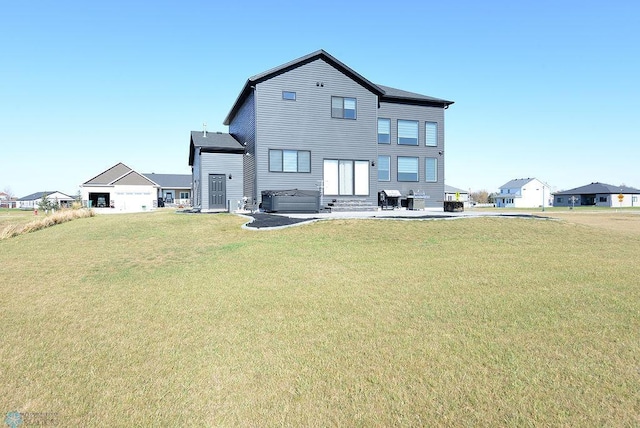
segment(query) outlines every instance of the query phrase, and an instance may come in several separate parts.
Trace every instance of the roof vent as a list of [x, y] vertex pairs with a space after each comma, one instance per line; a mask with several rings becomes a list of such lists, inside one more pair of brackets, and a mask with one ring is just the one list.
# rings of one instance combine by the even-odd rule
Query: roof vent
[[206, 128], [207, 126], [206, 122], [203, 122], [203, 137], [207, 138], [207, 132]]

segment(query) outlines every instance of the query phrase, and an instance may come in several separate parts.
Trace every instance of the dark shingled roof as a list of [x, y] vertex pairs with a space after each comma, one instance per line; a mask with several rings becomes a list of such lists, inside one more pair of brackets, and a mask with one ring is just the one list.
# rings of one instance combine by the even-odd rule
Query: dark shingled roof
[[616, 194], [620, 193], [627, 194], [640, 194], [640, 190], [630, 187], [622, 185], [618, 186], [596, 182], [569, 190], [554, 193], [554, 195], [568, 195], [591, 194]]
[[199, 148], [202, 152], [217, 153], [244, 153], [244, 146], [237, 141], [231, 134], [218, 132], [191, 131], [191, 135], [189, 159], [189, 165], [193, 166], [194, 157], [196, 148]]
[[62, 192], [56, 191], [43, 191], [41, 192], [36, 192], [18, 199], [18, 201], [28, 201], [40, 199], [45, 195], [49, 196], [50, 195], [55, 193], [59, 193], [66, 196], [71, 200], [74, 198]]
[[381, 101], [392, 102], [400, 102], [409, 104], [438, 106], [446, 108], [454, 102], [445, 100], [375, 84], [370, 81], [325, 51], [321, 49], [307, 55], [253, 76], [248, 79], [223, 123], [225, 125], [229, 125], [233, 118], [237, 113], [241, 105], [251, 92], [252, 88], [256, 84], [274, 77], [314, 61], [320, 59], [331, 65], [378, 96], [379, 96]]
[[451, 101], [445, 100], [402, 90], [382, 85], [376, 85], [384, 91], [384, 93], [381, 98], [381, 101], [391, 102], [398, 101], [405, 103], [413, 103], [421, 105], [441, 105], [446, 107], [454, 103]]
[[157, 184], [161, 187], [165, 189], [178, 188], [184, 188], [186, 189], [191, 188], [192, 176], [187, 174], [166, 174], [144, 173], [143, 175]]
[[500, 189], [505, 188], [520, 188], [525, 185], [531, 181], [535, 179], [536, 178], [523, 178], [521, 179], [515, 179], [508, 182], [499, 187]]
[[83, 183], [85, 185], [107, 185], [111, 183], [115, 180], [131, 172], [132, 170], [131, 168], [120, 162], [110, 168], [104, 171], [98, 175]]
[[469, 192], [470, 191], [458, 188], [448, 185], [445, 184], [445, 193], [455, 193], [457, 192], [463, 194], [468, 194]]
[[93, 178], [83, 183], [83, 186], [112, 186], [117, 184], [122, 185], [151, 185], [156, 186], [155, 182], [151, 181], [146, 177], [120, 162]]

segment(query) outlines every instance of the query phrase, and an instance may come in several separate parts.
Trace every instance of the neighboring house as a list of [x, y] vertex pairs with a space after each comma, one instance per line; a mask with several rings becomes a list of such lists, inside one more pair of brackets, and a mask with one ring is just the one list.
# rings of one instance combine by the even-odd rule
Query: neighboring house
[[[639, 206], [639, 202], [640, 190], [623, 185], [617, 186], [596, 182], [587, 185], [564, 191], [556, 192], [553, 194], [554, 200], [554, 206], [593, 206], [616, 207], [635, 207]], [[618, 198], [622, 194], [622, 199]]]
[[257, 209], [262, 201], [262, 192], [295, 189], [320, 192], [324, 204], [353, 203], [377, 207], [383, 190], [397, 190], [405, 200], [409, 194], [425, 194], [425, 206], [442, 208], [444, 193], [444, 110], [454, 102], [374, 84], [323, 50], [308, 55], [249, 78], [240, 93], [223, 123], [229, 126], [229, 134], [198, 132], [191, 132], [189, 163], [193, 173], [193, 205], [203, 211], [233, 209], [247, 204], [248, 209]]
[[0, 208], [15, 208], [17, 204], [17, 201], [8, 194], [4, 192], [0, 192]]
[[551, 191], [550, 186], [535, 178], [524, 178], [512, 180], [499, 187], [500, 192], [494, 195], [495, 199], [495, 206], [500, 207], [528, 208], [547, 207], [551, 206], [550, 200], [551, 196]]
[[144, 173], [143, 175], [159, 185], [158, 192], [158, 200], [165, 204], [183, 206], [191, 205], [191, 200], [192, 176], [188, 174], [166, 174]]
[[142, 174], [138, 173], [122, 163], [119, 163], [87, 181], [81, 185], [81, 195], [84, 206], [96, 209], [100, 212], [137, 212], [151, 210], [157, 208], [157, 198], [159, 185]]
[[445, 193], [444, 195], [445, 201], [462, 201], [465, 208], [469, 207], [470, 199], [469, 191], [451, 186], [445, 184]]
[[58, 191], [43, 191], [41, 192], [37, 192], [18, 199], [17, 202], [17, 208], [28, 210], [37, 209], [44, 196], [54, 204], [60, 207], [70, 207], [75, 198]]

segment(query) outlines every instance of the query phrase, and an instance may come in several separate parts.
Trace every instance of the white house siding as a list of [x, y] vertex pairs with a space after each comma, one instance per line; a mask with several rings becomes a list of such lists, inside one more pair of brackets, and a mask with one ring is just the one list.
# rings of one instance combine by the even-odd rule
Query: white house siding
[[[596, 205], [603, 206], [607, 206], [616, 208], [619, 207], [636, 207], [640, 206], [640, 195], [636, 194], [623, 194], [623, 198], [622, 202], [619, 201], [618, 194], [604, 195], [599, 194], [596, 198]], [[600, 203], [598, 199], [602, 196], [607, 196], [607, 202]]]
[[545, 207], [549, 206], [550, 188], [546, 186], [541, 182], [536, 179], [522, 187], [521, 192], [521, 197], [515, 200], [517, 208], [533, 208], [540, 207], [544, 204]]
[[[260, 200], [262, 190], [280, 190], [296, 188], [315, 191], [323, 180], [323, 164], [325, 159], [366, 160], [369, 166], [369, 196], [348, 198], [361, 198], [372, 204], [377, 204], [377, 169], [370, 164], [377, 159], [377, 96], [321, 59], [309, 63], [257, 84], [256, 149], [257, 168], [256, 195]], [[311, 154], [311, 173], [297, 173], [269, 172], [269, 149], [309, 150]], [[357, 98], [357, 120], [331, 118], [331, 100], [332, 96]], [[282, 91], [296, 92], [296, 101], [290, 101], [282, 99]]]
[[543, 184], [539, 179], [533, 179], [521, 187], [511, 188], [500, 188], [501, 192], [496, 197], [496, 206], [501, 207], [528, 208], [536, 208], [544, 206], [549, 208], [552, 198], [550, 186]]
[[[200, 208], [205, 212], [210, 210], [209, 201], [209, 174], [223, 174], [226, 178], [225, 186], [227, 205], [230, 211], [238, 211], [238, 204], [242, 202], [243, 196], [243, 154], [225, 153], [208, 153], [204, 152], [195, 158], [200, 160], [194, 162], [194, 172], [196, 164], [198, 165], [201, 191], [193, 194], [201, 195]], [[231, 174], [231, 179], [228, 178]]]
[[[390, 181], [377, 181], [377, 170], [376, 174], [376, 182], [378, 190], [391, 189], [399, 190], [403, 195], [408, 195], [410, 190], [417, 191], [423, 191], [427, 196], [425, 207], [442, 207], [443, 203], [445, 170], [444, 169], [444, 109], [439, 107], [415, 106], [411, 105], [382, 102], [377, 116], [381, 118], [390, 119], [391, 126], [390, 137], [390, 144], [377, 144], [377, 118], [375, 141], [378, 152], [377, 156], [390, 156]], [[418, 182], [407, 182], [397, 181], [397, 156], [419, 157]], [[397, 119], [418, 121], [418, 146], [402, 145], [397, 144]], [[427, 157], [437, 159], [437, 182], [425, 182], [425, 161]], [[438, 137], [436, 147], [426, 145], [425, 122], [436, 122]]]
[[[62, 206], [69, 205], [73, 202], [73, 198], [67, 195], [63, 194], [59, 192], [54, 192], [50, 194], [47, 194], [47, 198], [50, 202], [55, 203]], [[38, 207], [42, 199], [43, 198], [37, 198], [39, 199], [16, 201], [16, 208], [27, 209], [34, 209]]]
[[109, 193], [113, 208], [101, 208], [91, 207], [99, 213], [115, 213], [153, 211], [157, 206], [157, 189], [151, 185], [118, 185], [114, 186], [83, 186], [81, 192], [83, 201], [89, 201], [89, 193]]

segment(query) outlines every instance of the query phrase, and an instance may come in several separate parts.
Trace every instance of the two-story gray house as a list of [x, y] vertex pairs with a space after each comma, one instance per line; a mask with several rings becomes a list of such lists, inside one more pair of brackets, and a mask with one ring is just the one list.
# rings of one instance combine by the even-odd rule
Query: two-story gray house
[[402, 198], [412, 194], [425, 194], [425, 207], [442, 207], [444, 191], [444, 112], [453, 102], [384, 86], [373, 83], [323, 50], [320, 50], [249, 78], [240, 93], [223, 123], [229, 126], [229, 134], [191, 131], [189, 163], [193, 172], [193, 205], [205, 211], [218, 210], [234, 210], [245, 201], [248, 209], [260, 207], [263, 191], [294, 189], [320, 192], [324, 205], [346, 201], [357, 201], [362, 205], [377, 206], [384, 190], [398, 191]]

